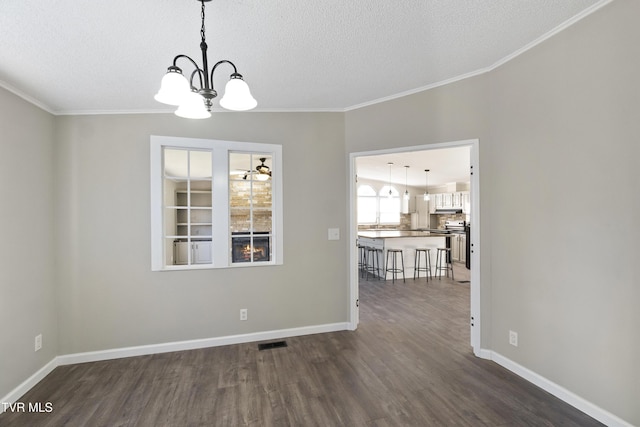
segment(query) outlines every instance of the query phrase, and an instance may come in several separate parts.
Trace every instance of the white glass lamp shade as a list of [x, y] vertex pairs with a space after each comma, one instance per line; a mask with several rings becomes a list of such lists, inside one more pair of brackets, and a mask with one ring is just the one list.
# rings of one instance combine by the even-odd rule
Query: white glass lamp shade
[[257, 106], [257, 102], [253, 97], [247, 84], [240, 77], [232, 77], [227, 83], [225, 87], [225, 92], [223, 97], [219, 102], [222, 107], [229, 110], [238, 111], [244, 111], [253, 109]]
[[204, 104], [204, 100], [202, 96], [195, 92], [189, 92], [183, 99], [179, 107], [175, 112], [176, 115], [184, 118], [199, 119], [203, 119], [211, 117], [211, 113], [206, 109]]
[[423, 200], [425, 201], [429, 201], [430, 199], [429, 193], [425, 192], [423, 196]]
[[261, 173], [259, 173], [255, 175], [256, 180], [261, 181], [266, 181], [270, 179], [270, 175]]
[[190, 93], [189, 82], [180, 72], [169, 70], [162, 79], [161, 83], [161, 87], [158, 92], [154, 97], [155, 100], [162, 103], [170, 105], [180, 105], [184, 97]]

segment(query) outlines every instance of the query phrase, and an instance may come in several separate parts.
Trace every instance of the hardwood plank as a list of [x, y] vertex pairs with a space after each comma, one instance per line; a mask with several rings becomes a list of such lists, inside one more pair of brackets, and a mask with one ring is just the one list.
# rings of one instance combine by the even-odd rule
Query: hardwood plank
[[393, 284], [381, 281], [363, 281], [360, 286], [361, 322], [358, 330], [288, 338], [288, 347], [259, 351], [256, 343], [243, 344], [58, 367], [19, 400], [23, 402], [53, 402], [53, 413], [5, 413], [0, 416], [0, 426], [299, 426], [398, 426], [402, 425], [467, 426], [597, 426], [601, 424], [496, 364], [473, 356], [469, 343], [469, 284], [447, 279], [428, 281], [423, 278]]

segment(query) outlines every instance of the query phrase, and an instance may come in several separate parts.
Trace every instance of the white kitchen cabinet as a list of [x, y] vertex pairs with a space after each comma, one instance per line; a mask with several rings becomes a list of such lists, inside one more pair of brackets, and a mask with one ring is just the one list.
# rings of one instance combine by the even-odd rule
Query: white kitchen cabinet
[[463, 213], [470, 214], [470, 197], [469, 192], [461, 191], [463, 192], [443, 193], [431, 194], [430, 213], [436, 213], [436, 210], [443, 209], [462, 209]]
[[414, 228], [430, 228], [430, 201], [424, 201], [423, 195], [419, 195], [414, 197], [415, 203], [415, 212], [411, 215], [416, 215], [418, 219], [417, 220]]
[[463, 192], [452, 193], [452, 207], [456, 209], [462, 209], [464, 213], [469, 213], [470, 209], [470, 194], [467, 190]]
[[459, 261], [465, 263], [466, 261], [466, 240], [467, 238], [465, 234], [461, 234], [458, 239], [459, 243]]
[[442, 208], [444, 209], [448, 209], [453, 208], [453, 193], [444, 193], [441, 195], [442, 199]]
[[466, 262], [466, 234], [452, 234], [450, 240], [451, 238], [451, 257], [453, 261]]
[[463, 200], [462, 201], [462, 209], [464, 214], [470, 215], [471, 211], [471, 207], [470, 194], [469, 192], [463, 192], [462, 195]]
[[452, 261], [459, 261], [460, 255], [458, 236], [457, 234], [452, 234], [450, 238], [451, 248], [451, 257]]
[[432, 194], [431, 197], [431, 204], [430, 202], [431, 209], [431, 213], [435, 213], [436, 210], [444, 208], [444, 194], [438, 193], [436, 194]]
[[456, 193], [452, 193], [451, 198], [452, 196], [452, 208], [462, 208], [462, 193], [460, 192], [454, 192]]

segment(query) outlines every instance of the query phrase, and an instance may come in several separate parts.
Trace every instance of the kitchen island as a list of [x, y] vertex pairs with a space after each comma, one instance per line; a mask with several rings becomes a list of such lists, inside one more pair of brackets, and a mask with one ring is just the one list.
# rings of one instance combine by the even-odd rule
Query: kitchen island
[[[405, 276], [409, 278], [413, 277], [415, 258], [415, 249], [420, 248], [425, 248], [430, 249], [432, 275], [436, 277], [436, 249], [447, 247], [447, 239], [450, 239], [451, 235], [437, 231], [409, 231], [387, 230], [358, 231], [358, 244], [382, 250], [382, 258], [380, 261], [382, 277], [385, 277], [384, 270], [386, 259], [386, 251], [389, 249], [401, 249], [403, 252]], [[421, 272], [423, 278], [425, 273]], [[389, 274], [389, 281], [392, 275]]]

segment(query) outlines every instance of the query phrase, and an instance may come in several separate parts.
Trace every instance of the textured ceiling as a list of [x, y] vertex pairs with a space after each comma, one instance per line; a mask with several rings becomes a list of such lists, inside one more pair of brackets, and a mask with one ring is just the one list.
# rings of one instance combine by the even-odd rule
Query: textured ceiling
[[[303, 1], [282, 0], [212, 0], [206, 4], [209, 63], [228, 58], [234, 62], [249, 84], [261, 110], [343, 111], [380, 100], [419, 90], [491, 68], [547, 36], [606, 4], [611, 0], [326, 0]], [[2, 0], [0, 4], [0, 84], [54, 113], [129, 112], [174, 111], [152, 100], [164, 73], [176, 54], [188, 54], [201, 63], [199, 51], [200, 3], [194, 0], [58, 0], [54, 1]], [[216, 74], [215, 86], [221, 92], [231, 70], [227, 67]]]

